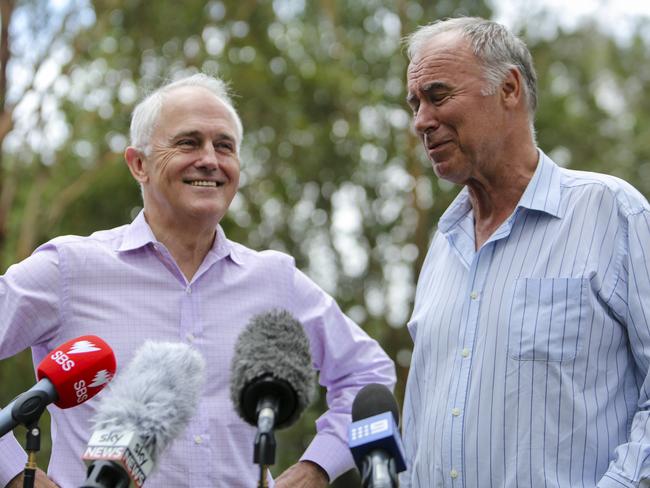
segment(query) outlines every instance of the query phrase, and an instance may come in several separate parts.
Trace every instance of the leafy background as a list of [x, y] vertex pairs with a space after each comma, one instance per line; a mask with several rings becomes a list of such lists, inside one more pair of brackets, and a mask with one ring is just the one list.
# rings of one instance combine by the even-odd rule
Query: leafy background
[[[402, 0], [261, 0], [185, 1], [107, 0], [0, 0], [0, 143], [0, 257], [2, 270], [29, 255], [37, 245], [59, 234], [84, 234], [129, 222], [141, 207], [139, 192], [122, 161], [122, 153], [128, 142], [129, 115], [138, 98], [165, 80], [200, 71], [218, 74], [230, 82], [245, 127], [241, 188], [223, 224], [229, 237], [255, 249], [272, 248], [291, 253], [302, 269], [336, 298], [342, 309], [379, 341], [398, 365], [397, 398], [402, 400], [412, 345], [406, 329], [417, 275], [436, 221], [459, 189], [436, 180], [410, 128], [410, 115], [404, 101], [404, 76], [407, 62], [399, 39], [423, 23], [453, 15], [493, 16], [493, 6], [482, 1], [444, 0], [433, 2]], [[539, 145], [559, 163], [573, 168], [612, 173], [631, 182], [646, 195], [650, 194], [650, 55], [647, 18], [638, 18], [625, 39], [616, 38], [593, 22], [583, 22], [571, 29], [561, 28], [553, 14], [538, 11], [535, 17], [512, 26], [530, 43], [540, 80], [540, 106], [536, 122]], [[279, 460], [272, 472], [277, 474], [296, 460], [313, 435], [315, 420], [324, 407], [322, 396], [295, 426], [279, 435]], [[0, 406], [33, 384], [31, 357], [27, 352], [0, 362]], [[338, 487], [359, 486], [352, 471], [332, 484]], [[38, 463], [46, 467], [50, 446], [46, 437]]]

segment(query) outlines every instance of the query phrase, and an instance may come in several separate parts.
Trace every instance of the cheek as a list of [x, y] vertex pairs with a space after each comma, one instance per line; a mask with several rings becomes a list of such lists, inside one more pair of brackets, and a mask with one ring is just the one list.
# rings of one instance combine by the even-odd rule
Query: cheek
[[240, 174], [240, 163], [238, 159], [232, 157], [223, 168], [227, 172], [227, 176], [232, 180], [238, 182]]
[[171, 172], [174, 171], [174, 165], [180, 165], [184, 155], [179, 151], [173, 150], [159, 151], [153, 159], [155, 161], [153, 171], [160, 176], [168, 176], [169, 178]]

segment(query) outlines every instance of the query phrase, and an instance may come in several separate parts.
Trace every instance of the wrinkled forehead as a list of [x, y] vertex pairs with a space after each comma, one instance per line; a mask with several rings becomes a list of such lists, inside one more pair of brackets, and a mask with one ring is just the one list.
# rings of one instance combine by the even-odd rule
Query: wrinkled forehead
[[437, 79], [453, 79], [481, 73], [480, 61], [473, 53], [468, 41], [455, 32], [444, 32], [422, 42], [409, 63], [407, 70], [407, 87], [409, 91], [415, 90], [420, 84]]
[[448, 56], [452, 57], [464, 54], [471, 54], [470, 46], [469, 42], [458, 32], [447, 31], [436, 34], [426, 39], [422, 39], [414, 46], [415, 50], [409, 63], [408, 71], [440, 56]]
[[164, 93], [162, 105], [157, 126], [161, 128], [175, 130], [179, 127], [195, 126], [207, 129], [214, 127], [231, 132], [233, 139], [237, 139], [237, 126], [234, 116], [226, 104], [207, 88], [199, 86], [181, 86]]

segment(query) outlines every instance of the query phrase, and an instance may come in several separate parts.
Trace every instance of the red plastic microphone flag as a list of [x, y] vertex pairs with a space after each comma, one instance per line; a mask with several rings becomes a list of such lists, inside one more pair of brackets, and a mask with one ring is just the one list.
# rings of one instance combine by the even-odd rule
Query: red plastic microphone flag
[[116, 359], [111, 347], [98, 336], [88, 335], [73, 339], [59, 346], [48, 354], [37, 367], [37, 378], [41, 380], [46, 377], [53, 385], [58, 395], [58, 399], [54, 404], [63, 409], [73, 407], [86, 401], [99, 393], [114, 376], [116, 369]]

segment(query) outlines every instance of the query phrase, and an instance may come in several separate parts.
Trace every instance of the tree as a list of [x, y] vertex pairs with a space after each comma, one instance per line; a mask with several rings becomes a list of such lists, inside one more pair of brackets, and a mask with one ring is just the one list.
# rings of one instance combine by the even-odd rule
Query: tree
[[[130, 112], [141, 95], [164, 80], [197, 71], [216, 73], [230, 81], [245, 128], [241, 190], [223, 224], [228, 237], [257, 249], [272, 248], [291, 253], [304, 270], [336, 298], [342, 309], [383, 345], [398, 365], [397, 397], [402, 398], [412, 343], [404, 327], [411, 309], [416, 277], [437, 220], [459, 189], [437, 181], [409, 128], [411, 119], [404, 101], [404, 79], [407, 61], [399, 43], [403, 35], [436, 18], [462, 14], [491, 16], [490, 8], [482, 2], [447, 1], [371, 0], [363, 2], [278, 0], [261, 2], [251, 0], [163, 2], [98, 0], [91, 6], [74, 1], [59, 11], [43, 0], [17, 2], [3, 1], [0, 85], [0, 140], [4, 140], [0, 172], [0, 245], [5, 266], [23, 258], [39, 244], [58, 234], [85, 234], [127, 222], [141, 206], [138, 189], [120, 159], [126, 143]], [[648, 48], [639, 33], [629, 45], [620, 45], [588, 24], [575, 32], [558, 32], [553, 39], [538, 38], [534, 28], [522, 26], [532, 48], [540, 80], [540, 108], [537, 119], [539, 144], [560, 162], [617, 174], [633, 181], [647, 194], [650, 190], [648, 103], [642, 88], [648, 82]], [[293, 428], [279, 436], [280, 457], [275, 474], [295, 460], [312, 437], [313, 423], [323, 408], [322, 397]], [[1, 363], [0, 381], [12, 384], [0, 393], [2, 405], [31, 382], [7, 373], [10, 368], [28, 371], [30, 358], [24, 355]], [[23, 58], [30, 66], [19, 91], [11, 92], [11, 83], [18, 84]], [[40, 56], [27, 56], [31, 47], [24, 39], [39, 39]], [[344, 477], [336, 486], [358, 486]], [[15, 76], [2, 76], [15, 61]], [[45, 8], [49, 15], [35, 14]]]

